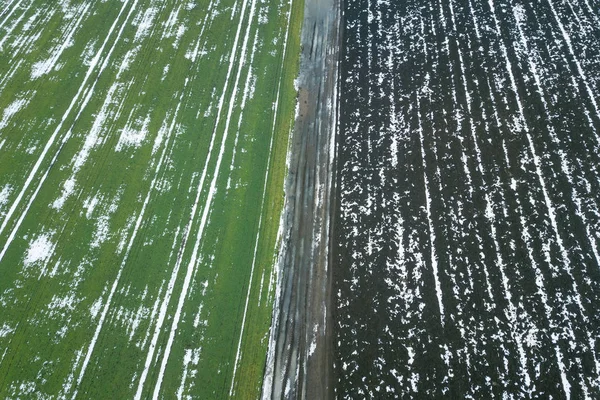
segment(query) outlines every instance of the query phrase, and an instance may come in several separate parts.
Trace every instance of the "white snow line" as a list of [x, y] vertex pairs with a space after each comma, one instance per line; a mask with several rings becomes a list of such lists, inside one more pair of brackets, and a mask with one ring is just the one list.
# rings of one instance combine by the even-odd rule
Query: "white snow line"
[[557, 14], [553, 4], [552, 0], [547, 0], [550, 7], [553, 15], [558, 25], [564, 40], [566, 44], [570, 54], [575, 62], [578, 73], [586, 88], [587, 93], [596, 113], [596, 115], [600, 120], [600, 111], [597, 104], [596, 99], [597, 96], [594, 94], [588, 83], [586, 76], [576, 55], [572, 47], [571, 40]]
[[[580, 218], [585, 226], [587, 235], [597, 263], [600, 266], [600, 257], [596, 248], [596, 241], [592, 240], [593, 236], [584, 214], [581, 209], [581, 200], [578, 194], [572, 177], [569, 171], [574, 169], [569, 162], [560, 144], [560, 140], [556, 135], [554, 128], [551, 124], [549, 130], [552, 140], [559, 144], [558, 148], [558, 152], [561, 159], [561, 170], [566, 176], [572, 190], [572, 197], [575, 201], [576, 213]], [[538, 73], [536, 65], [531, 57], [527, 41], [520, 25], [517, 12], [513, 7], [513, 12], [517, 21], [517, 26], [521, 41], [525, 50], [524, 53], [535, 82], [540, 99], [543, 105], [545, 114], [550, 118], [550, 113], [549, 108], [545, 99], [545, 94], [541, 82], [541, 78]]]
[[[139, 213], [131, 236], [118, 272], [104, 307], [102, 313], [92, 340], [89, 346], [78, 378], [76, 387], [79, 386], [85, 374], [86, 369], [103, 326], [104, 322], [112, 301], [113, 296], [119, 283], [122, 272], [127, 262], [132, 247], [144, 217], [146, 209], [152, 193], [156, 188], [160, 170], [166, 157], [169, 139], [172, 135], [173, 127], [173, 123], [166, 138], [160, 158], [155, 170], [153, 179], [141, 209]], [[77, 393], [77, 388], [72, 396], [75, 400]], [[172, 120], [175, 121], [177, 110]]]
[[246, 79], [244, 86], [244, 92], [240, 106], [240, 111], [238, 119], [236, 134], [233, 147], [233, 151], [232, 158], [229, 169], [229, 175], [226, 187], [228, 191], [231, 187], [232, 175], [235, 165], [236, 158], [237, 152], [237, 147], [240, 134], [240, 130], [242, 123], [244, 115], [244, 110], [248, 97], [248, 93], [250, 89], [253, 75], [252, 74], [252, 67], [257, 46], [258, 40], [258, 30], [255, 31], [253, 42], [253, 46], [250, 59], [248, 71]]
[[[522, 342], [515, 331], [516, 325], [518, 320], [516, 307], [512, 301], [512, 297], [507, 277], [504, 268], [504, 264], [496, 234], [496, 228], [494, 224], [494, 215], [491, 205], [493, 204], [488, 191], [484, 189], [484, 195], [486, 206], [486, 211], [485, 215], [488, 220], [495, 248], [495, 262], [498, 269], [500, 271], [503, 288], [509, 307], [507, 318], [510, 320], [510, 325], [511, 335], [517, 348], [520, 362], [519, 371], [525, 381], [526, 389], [531, 387], [531, 378], [527, 368], [527, 359]], [[461, 49], [455, 35], [455, 43], [458, 51], [461, 74], [461, 78], [465, 94], [470, 127], [471, 137], [474, 144], [477, 162], [477, 168], [483, 179], [485, 173], [482, 161], [481, 152], [478, 143], [473, 120], [471, 98], [467, 85], [465, 68]], [[455, 20], [452, 1], [450, 1], [451, 16], [453, 24], [453, 28], [456, 33], [456, 22]], [[484, 261], [483, 267], [491, 297], [491, 289], [489, 285], [489, 275]], [[493, 297], [489, 298], [493, 301]]]
[[[92, 61], [83, 81], [68, 108], [63, 115], [58, 125], [45, 146], [42, 152], [28, 176], [22, 189], [6, 214], [3, 222], [0, 228], [0, 235], [2, 234], [12, 216], [16, 210], [29, 186], [32, 182], [48, 152], [55, 140], [65, 121], [75, 106], [83, 91], [88, 80], [99, 61], [100, 57], [120, 18], [129, 1], [125, 1], [117, 17], [113, 23], [101, 47]], [[20, 225], [37, 195], [58, 155], [64, 144], [69, 138], [71, 134], [71, 129], [64, 137], [49, 166], [46, 170], [30, 200], [13, 229], [0, 254], [0, 262], [13, 240]], [[105, 59], [101, 67], [100, 74], [108, 62], [108, 61], [138, 0], [135, 0], [125, 20], [122, 24], [117, 37]], [[78, 116], [91, 97], [92, 90], [88, 90], [86, 98], [80, 109]]]
[[[0, 23], [0, 29], [2, 29], [6, 23], [7, 21], [12, 15], [20, 6], [23, 1], [24, 0], [18, 0], [18, 3], [13, 6], [10, 10], [6, 16]], [[10, 7], [10, 6], [11, 5], [7, 6]]]
[[[593, 235], [586, 217], [581, 208], [582, 201], [577, 190], [577, 188], [569, 171], [574, 170], [562, 148], [560, 140], [556, 135], [553, 125], [549, 125], [549, 133], [553, 141], [558, 144], [558, 153], [561, 160], [561, 170], [566, 177], [571, 189], [571, 197], [576, 208], [576, 214], [580, 219], [586, 230], [588, 241], [594, 255], [597, 265], [600, 265], [600, 257], [597, 250], [597, 243]], [[517, 12], [513, 7], [513, 12], [517, 22], [517, 26], [521, 41], [527, 61], [535, 82], [546, 116], [550, 121], [550, 112], [545, 98], [545, 94], [541, 83], [541, 79], [539, 75], [535, 64], [531, 57], [527, 41], [520, 25]], [[596, 380], [600, 380], [600, 364], [593, 349], [592, 340], [588, 337], [597, 375]], [[582, 309], [580, 309], [585, 320], [587, 321]], [[575, 278], [569, 273], [572, 279]], [[574, 285], [573, 290], [577, 290]]]
[[[449, 2], [450, 7], [453, 30], [455, 32], [454, 41], [458, 52], [461, 75], [461, 80], [466, 99], [467, 111], [471, 136], [474, 145], [477, 162], [477, 169], [484, 180], [484, 172], [481, 153], [477, 139], [472, 113], [472, 100], [468, 88], [465, 69], [462, 52], [460, 48], [457, 36], [455, 16], [452, 1]], [[494, 304], [494, 297], [492, 293], [488, 269], [484, 261], [482, 265], [486, 281], [486, 289], [491, 303]], [[477, 22], [472, 6], [471, 1], [469, 0], [470, 13], [474, 23], [475, 29], [477, 33], [477, 37], [480, 38], [478, 31]], [[479, 243], [482, 241], [480, 234], [476, 231], [476, 236]], [[442, 191], [441, 182], [439, 178], [440, 192]], [[472, 197], [472, 184], [470, 187], [470, 193]], [[447, 42], [445, 46], [449, 46]]]
[[[187, 225], [185, 229], [180, 249], [178, 253], [176, 263], [172, 273], [170, 282], [162, 302], [159, 316], [147, 354], [144, 369], [140, 377], [137, 390], [134, 398], [137, 400], [141, 398], [144, 386], [154, 355], [156, 348], [156, 344], [160, 335], [165, 318], [168, 306], [171, 299], [175, 283], [183, 258], [183, 253], [191, 232], [191, 226], [197, 211], [199, 201], [206, 177], [215, 142], [217, 126], [219, 120], [226, 91], [232, 68], [233, 59], [231, 58], [226, 80], [219, 104], [219, 108], [215, 125], [212, 135], [202, 174], [200, 179], [194, 204], [190, 213], [190, 217]], [[232, 58], [235, 53], [235, 46], [232, 52]], [[213, 3], [211, 2], [208, 8], [210, 10]]]
[[[161, 304], [156, 326], [153, 335], [146, 358], [145, 365], [138, 383], [138, 388], [136, 392], [135, 399], [140, 399], [141, 397], [144, 383], [147, 377], [148, 372], [153, 359], [154, 352], [156, 348], [158, 339], [167, 310], [171, 294], [174, 288], [177, 275], [180, 265], [179, 261], [176, 265], [169, 281], [165, 295]], [[167, 140], [171, 135], [174, 130], [177, 116], [180, 108], [183, 95], [183, 91], [169, 128]]]
[[[537, 291], [543, 303], [546, 318], [552, 330], [557, 329], [551, 317], [552, 313], [552, 308], [549, 306], [545, 286], [545, 284], [542, 271], [538, 267], [533, 255], [533, 251], [530, 245], [531, 238], [527, 224], [523, 215], [522, 207], [518, 198], [517, 200], [520, 222], [522, 229], [522, 237], [527, 249], [529, 259], [536, 276], [536, 283]], [[564, 357], [558, 345], [556, 336], [554, 333], [551, 337], [558, 368], [561, 377], [561, 381], [566, 398], [570, 398], [570, 387], [571, 387], [566, 374], [566, 367], [563, 361]]]
[[[545, 205], [548, 211], [548, 215], [550, 222], [561, 256], [563, 267], [571, 279], [574, 293], [574, 297], [584, 322], [588, 322], [579, 294], [578, 286], [572, 274], [567, 252], [559, 232], [556, 220], [556, 212], [548, 193], [541, 169], [541, 162], [536, 152], [527, 122], [524, 115], [524, 111], [519, 93], [517, 89], [516, 82], [512, 70], [512, 65], [509, 60], [506, 48], [501, 38], [499, 23], [496, 16], [493, 0], [488, 0], [495, 23], [496, 33], [500, 41], [500, 46], [502, 51], [510, 81], [512, 90], [515, 94], [519, 115], [532, 157], [539, 183], [542, 190]], [[566, 398], [570, 400], [570, 386], [566, 374], [561, 373], [561, 381]], [[589, 341], [591, 342], [590, 332], [586, 331]]]
[[19, 59], [12, 67], [4, 76], [0, 78], [0, 93], [1, 95], [4, 90], [10, 81], [11, 82], [13, 77], [16, 73], [16, 72], [20, 70], [24, 61], [23, 59]]
[[444, 326], [444, 309], [442, 295], [442, 291], [439, 279], [439, 273], [437, 261], [437, 255], [435, 249], [436, 236], [434, 230], [433, 223], [431, 217], [431, 200], [429, 190], [429, 184], [426, 171], [427, 167], [423, 133], [421, 122], [420, 109], [420, 94], [417, 92], [416, 99], [416, 107], [418, 114], [418, 130], [420, 141], [420, 145], [422, 157], [423, 167], [424, 188], [426, 197], [426, 212], [428, 223], [430, 243], [430, 259], [432, 266], [435, 285], [435, 289], [439, 307], [441, 325]]
[[[245, 60], [249, 35], [245, 35], [238, 64], [238, 68], [230, 99], [222, 141], [215, 167], [215, 172], [209, 188], [208, 196], [205, 203], [191, 259], [188, 265], [181, 292], [163, 357], [153, 395], [153, 399], [158, 399], [166, 367], [177, 329], [184, 303], [188, 293], [192, 275], [195, 268], [200, 246], [211, 205], [216, 191], [216, 185], [225, 148], [226, 140], [228, 136], [229, 127], [238, 90], [238, 86]], [[244, 0], [240, 18], [230, 58], [230, 63], [226, 80], [220, 104], [222, 104], [233, 65], [246, 10], [248, 0]], [[250, 14], [248, 18], [248, 30], [254, 15], [256, 0], [252, 0]], [[219, 119], [217, 119], [215, 125], [215, 132], [218, 126]], [[200, 186], [197, 193], [201, 192]]]
[[[281, 291], [281, 281], [280, 266], [282, 262], [282, 255], [287, 252], [287, 240], [289, 237], [289, 230], [284, 230], [286, 215], [285, 211], [287, 203], [287, 197], [286, 182], [284, 180], [282, 189], [286, 195], [286, 200], [279, 218], [279, 226], [277, 234], [277, 243], [279, 247], [278, 253], [274, 258], [275, 264], [269, 279], [269, 283], [267, 297], [269, 300], [273, 287], [275, 291], [273, 299], [273, 311], [272, 322], [269, 334], [269, 344], [267, 352], [267, 358], [263, 381], [263, 390], [261, 400], [268, 400], [272, 398], [272, 391], [273, 385], [275, 349], [277, 344], [276, 334], [278, 330], [279, 323]], [[289, 140], [286, 152], [286, 176], [289, 169], [290, 156], [292, 140]], [[291, 126], [287, 136], [291, 138], [293, 129]]]
[[[17, 64], [21, 64], [24, 60], [18, 57], [22, 52], [29, 53], [32, 49], [41, 35], [43, 28], [54, 15], [56, 11], [52, 9], [52, 4], [45, 7], [37, 7], [31, 16], [30, 15], [22, 28], [21, 34], [14, 38], [11, 47], [8, 64], [11, 69], [0, 78], [0, 91], [1, 93], [11, 79], [15, 72], [19, 70]], [[12, 22], [11, 26], [3, 28], [5, 33], [0, 41], [0, 51], [2, 51], [5, 42], [12, 37], [13, 31], [16, 29], [27, 14], [27, 9]], [[42, 14], [41, 20], [37, 19]]]
[[[265, 175], [265, 180], [263, 188], [263, 196], [261, 204], [259, 221], [257, 234], [254, 247], [253, 259], [251, 269], [250, 277], [249, 277], [247, 293], [241, 327], [233, 370], [230, 390], [228, 395], [233, 397], [236, 374], [238, 365], [241, 355], [241, 347], [249, 302], [252, 286], [252, 282], [256, 263], [256, 259], [260, 237], [261, 229], [262, 228], [263, 214], [269, 173], [270, 169], [269, 166], [271, 159], [272, 152], [270, 151], [268, 159], [267, 163], [267, 167]], [[270, 150], [272, 149], [274, 135], [272, 135], [270, 146]]]
[[[18, 18], [17, 17], [11, 26], [6, 28], [4, 35], [0, 41], [0, 51], [3, 50], [4, 43], [10, 38], [12, 34], [15, 29], [24, 18], [26, 13], [22, 13]], [[24, 35], [22, 35], [17, 39], [17, 43], [21, 45], [19, 46], [11, 52], [11, 56], [10, 60], [14, 60], [15, 55], [19, 54], [21, 48], [28, 44], [24, 41], [21, 41]], [[9, 65], [12, 64], [10, 61]]]
[[[521, 373], [525, 379], [526, 387], [531, 387], [531, 377], [526, 369], [527, 363], [526, 355], [524, 350], [522, 341], [515, 330], [518, 321], [517, 314], [517, 310], [513, 303], [508, 279], [505, 272], [503, 259], [500, 250], [500, 246], [497, 237], [495, 222], [495, 216], [492, 207], [493, 202], [487, 190], [485, 193], [485, 203], [486, 205], [485, 216], [489, 223], [495, 251], [495, 263], [500, 273], [501, 277], [502, 285], [509, 308], [508, 313], [505, 314], [510, 323], [509, 329], [518, 351], [521, 365]], [[492, 96], [492, 106], [497, 125], [499, 126], [496, 104]], [[488, 78], [487, 82], [489, 90], [491, 91], [491, 86]], [[485, 119], [486, 128], [489, 123]], [[503, 147], [504, 152], [506, 152], [506, 147]], [[507, 159], [506, 153], [505, 158]]]
[[[230, 61], [227, 74], [226, 79], [218, 106], [217, 116], [203, 170], [199, 183], [195, 200], [190, 215], [189, 221], [186, 227], [180, 250], [177, 259], [172, 275], [172, 279], [176, 279], [182, 261], [183, 253], [191, 232], [191, 225], [195, 217], [208, 169], [208, 165], [210, 161], [212, 154], [216, 137], [216, 133], [228, 85], [232, 70], [243, 17], [243, 14], [238, 25], [238, 30], [232, 51], [230, 57]], [[162, 326], [164, 322], [164, 316], [160, 317], [163, 313], [165, 314], [172, 295], [173, 288], [169, 287], [166, 292], [161, 309], [161, 313], [157, 322], [151, 343], [156, 343], [162, 331]], [[155, 347], [151, 345], [147, 354], [144, 370], [141, 375], [138, 384], [138, 388], [136, 392], [135, 399], [141, 399], [143, 389], [151, 363], [154, 357]], [[208, 9], [210, 10], [213, 4], [211, 0]], [[157, 381], [157, 385], [160, 385], [160, 381]]]
[[17, 0], [10, 0], [10, 3], [5, 5], [5, 6], [4, 10], [0, 11], [0, 16], [2, 16], [6, 14], [10, 10], [13, 5]]
[[[191, 211], [189, 221], [184, 231], [182, 242], [172, 274], [163, 300], [149, 349], [148, 350], [144, 367], [138, 383], [138, 387], [134, 398], [137, 400], [141, 398], [144, 385], [151, 365], [153, 360], [157, 342], [161, 332], [174, 287], [182, 261], [183, 252], [191, 231], [191, 224], [195, 215], [206, 176], [214, 145], [215, 139], [215, 135], [225, 93], [230, 75], [231, 65], [230, 66], [218, 111], [217, 122], [214, 129], [205, 163], [194, 204]], [[204, 30], [208, 17], [212, 13], [208, 13], [203, 22], [200, 37]], [[211, 0], [208, 7], [208, 11], [212, 10], [213, 1]], [[195, 48], [198, 48], [200, 41], [199, 38]], [[186, 78], [186, 86], [188, 81]]]
[[471, 0], [468, 0], [470, 14], [474, 24], [475, 33], [478, 40], [482, 39], [481, 38], [481, 35], [479, 31], [477, 18], [476, 17], [473, 9], [473, 5]]

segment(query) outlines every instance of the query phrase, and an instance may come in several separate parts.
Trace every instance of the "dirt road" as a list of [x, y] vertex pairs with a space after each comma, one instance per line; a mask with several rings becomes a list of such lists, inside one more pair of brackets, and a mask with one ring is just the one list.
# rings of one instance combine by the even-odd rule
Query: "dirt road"
[[333, 398], [333, 343], [331, 333], [331, 272], [329, 258], [332, 194], [334, 182], [334, 158], [337, 117], [337, 75], [338, 71], [340, 6], [338, 0], [306, 0], [302, 39], [302, 52], [299, 78], [298, 113], [290, 145], [289, 172], [286, 184], [286, 202], [283, 220], [284, 237], [279, 265], [278, 295], [263, 388], [263, 399], [277, 398], [322, 399]]

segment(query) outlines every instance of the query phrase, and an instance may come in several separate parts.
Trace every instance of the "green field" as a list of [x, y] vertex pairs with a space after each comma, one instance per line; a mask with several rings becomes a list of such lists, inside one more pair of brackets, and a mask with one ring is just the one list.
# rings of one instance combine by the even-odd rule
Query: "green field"
[[301, 1], [243, 0], [162, 0], [82, 1], [0, 0], [0, 398], [77, 398], [88, 399], [161, 398], [258, 398], [264, 369], [276, 277], [275, 264], [288, 139], [293, 123], [296, 93], [292, 82], [297, 75], [303, 5]]

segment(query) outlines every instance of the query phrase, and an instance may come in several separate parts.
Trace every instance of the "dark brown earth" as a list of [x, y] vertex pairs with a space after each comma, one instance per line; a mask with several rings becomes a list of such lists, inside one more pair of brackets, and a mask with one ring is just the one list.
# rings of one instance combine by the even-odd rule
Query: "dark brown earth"
[[329, 258], [330, 234], [334, 172], [333, 156], [337, 121], [337, 67], [339, 55], [339, 31], [340, 9], [339, 0], [306, 0], [303, 28], [298, 100], [298, 111], [289, 149], [289, 169], [286, 184], [286, 201], [283, 219], [284, 238], [280, 258], [279, 287], [262, 399], [298, 398], [303, 399], [322, 399], [333, 398], [333, 361], [331, 272]]

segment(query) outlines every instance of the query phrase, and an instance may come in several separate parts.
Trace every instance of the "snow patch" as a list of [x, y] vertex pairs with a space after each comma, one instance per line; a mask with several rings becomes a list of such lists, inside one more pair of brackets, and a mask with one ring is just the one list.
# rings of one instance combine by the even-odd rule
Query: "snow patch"
[[82, 64], [85, 66], [89, 67], [92, 63], [93, 58], [96, 53], [96, 49], [95, 49], [97, 41], [98, 40], [92, 40], [85, 47], [81, 57], [82, 57]]
[[74, 292], [63, 296], [54, 295], [51, 301], [48, 306], [48, 310], [67, 310], [72, 311], [80, 300], [76, 299]]
[[24, 99], [17, 99], [11, 103], [4, 109], [2, 117], [0, 121], [0, 129], [5, 128], [8, 124], [9, 119], [13, 116], [24, 107], [28, 102]]
[[89, 219], [92, 217], [93, 212], [99, 201], [98, 197], [92, 197], [94, 198], [89, 198], [84, 201], [83, 206], [86, 212], [86, 218]]
[[151, 7], [144, 12], [140, 17], [136, 19], [133, 24], [137, 26], [137, 30], [134, 38], [134, 42], [137, 42], [142, 39], [145, 38], [152, 27], [154, 19], [156, 15], [158, 10], [155, 8]]
[[42, 261], [46, 261], [51, 255], [55, 246], [50, 239], [50, 234], [44, 233], [39, 236], [34, 240], [30, 242], [24, 262], [26, 268], [37, 262]]
[[78, 172], [82, 166], [83, 166], [92, 150], [95, 146], [101, 143], [102, 139], [101, 135], [105, 130], [104, 126], [105, 122], [110, 115], [108, 109], [111, 104], [113, 104], [113, 97], [118, 88], [118, 84], [114, 83], [110, 88], [100, 111], [96, 115], [92, 127], [86, 136], [85, 141], [81, 149], [76, 156], [73, 167], [74, 172]]
[[4, 214], [1, 211], [3, 208], [8, 202], [9, 196], [13, 189], [11, 185], [9, 184], [5, 184], [0, 191], [0, 214]]
[[70, 40], [64, 44], [65, 46], [56, 50], [50, 57], [45, 60], [39, 61], [33, 64], [31, 74], [31, 80], [36, 79], [54, 70], [58, 70], [62, 64], [57, 64], [58, 57], [61, 55], [64, 48], [71, 47], [74, 41]]
[[200, 356], [201, 348], [195, 349], [186, 349], [185, 351], [183, 363], [184, 368], [181, 382], [179, 388], [177, 392], [177, 400], [188, 399], [193, 399], [189, 395], [184, 397], [185, 384], [189, 374], [193, 379], [197, 372], [193, 369], [190, 373], [189, 367], [190, 365], [194, 366], [198, 365]]
[[161, 78], [161, 82], [164, 81], [169, 71], [170, 67], [170, 66], [168, 63], [163, 69], [163, 74]]
[[109, 215], [103, 215], [97, 219], [96, 226], [96, 230], [95, 230], [92, 243], [89, 245], [93, 248], [97, 248], [108, 238], [109, 234]]
[[51, 207], [59, 211], [63, 206], [68, 197], [74, 192], [75, 186], [75, 181], [74, 177], [70, 177], [63, 185], [61, 196], [52, 203]]
[[99, 311], [100, 312], [102, 305], [102, 298], [100, 297], [94, 302], [90, 308], [90, 314], [93, 320], [95, 320], [98, 315]]
[[141, 146], [148, 134], [148, 126], [150, 121], [150, 117], [148, 115], [142, 123], [138, 119], [135, 123], [139, 125], [141, 123], [141, 127], [139, 129], [135, 129], [130, 126], [123, 128], [121, 132], [121, 135], [116, 146], [116, 151], [121, 151], [128, 147], [132, 147], [137, 148]]
[[1, 326], [0, 327], [0, 338], [2, 338], [7, 336], [15, 331], [15, 328], [10, 327], [10, 326], [5, 323]]
[[186, 28], [184, 25], [180, 25], [177, 30], [176, 34], [175, 35], [175, 40], [172, 47], [177, 48], [180, 41], [182, 37], [186, 30]]

